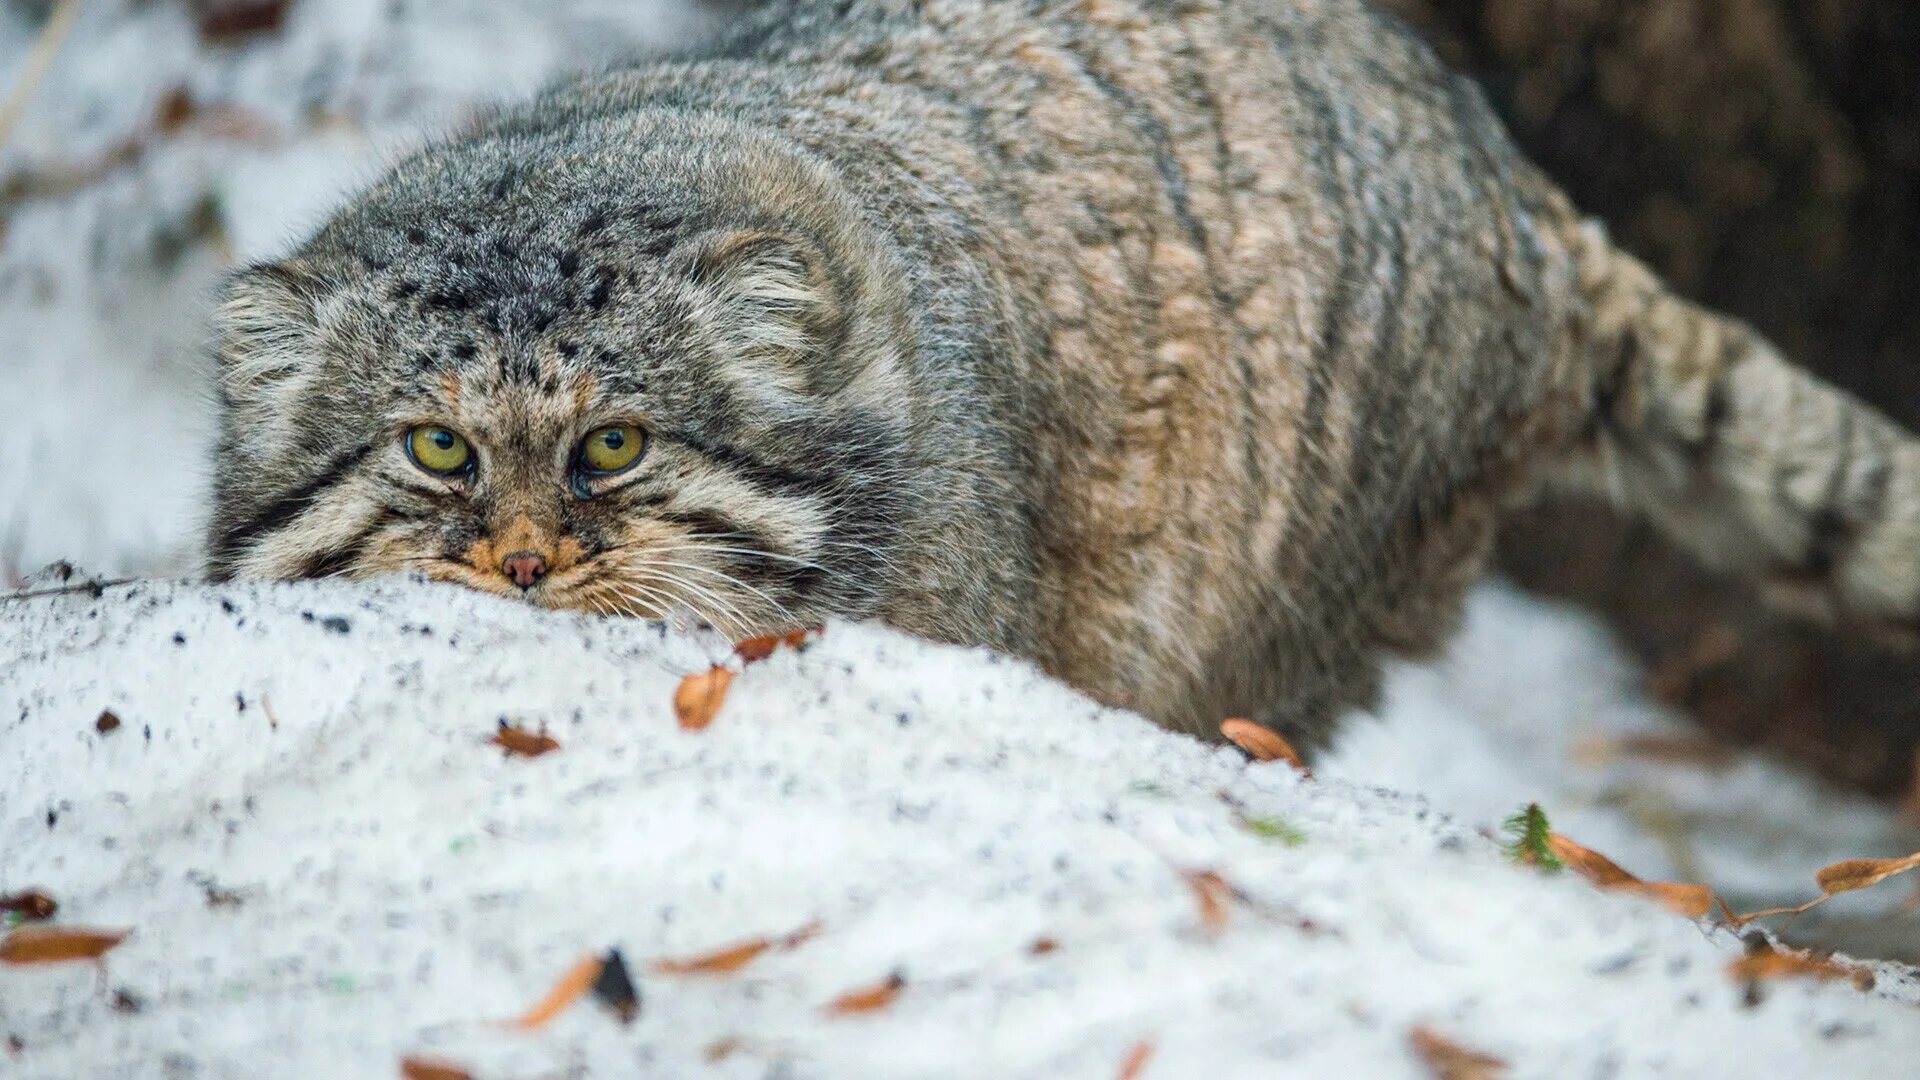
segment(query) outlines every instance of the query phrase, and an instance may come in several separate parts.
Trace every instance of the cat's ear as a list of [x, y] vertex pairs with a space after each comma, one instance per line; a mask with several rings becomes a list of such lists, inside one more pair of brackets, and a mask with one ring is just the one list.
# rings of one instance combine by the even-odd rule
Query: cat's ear
[[766, 379], [789, 391], [819, 395], [837, 391], [854, 373], [840, 353], [849, 318], [845, 296], [829, 272], [824, 255], [809, 242], [774, 232], [748, 229], [715, 233], [696, 241], [691, 252], [693, 279], [716, 296], [725, 309], [725, 333], [747, 363], [746, 379]]
[[298, 259], [252, 266], [231, 277], [216, 316], [221, 385], [230, 400], [244, 401], [270, 398], [317, 362], [318, 323], [316, 306], [325, 289], [319, 274]]

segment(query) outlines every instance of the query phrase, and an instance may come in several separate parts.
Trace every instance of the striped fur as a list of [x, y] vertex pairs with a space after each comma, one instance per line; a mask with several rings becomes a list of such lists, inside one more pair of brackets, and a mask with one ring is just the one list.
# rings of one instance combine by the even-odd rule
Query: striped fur
[[[1879, 418], [1792, 369], [1749, 332], [1682, 303], [1607, 244], [1512, 147], [1471, 85], [1440, 70], [1423, 43], [1352, 0], [773, 0], [714, 48], [564, 85], [404, 162], [284, 263], [242, 276], [224, 310], [226, 421], [212, 549], [215, 574], [255, 578], [416, 571], [507, 594], [500, 555], [533, 544], [556, 569], [530, 600], [632, 614], [685, 608], [737, 632], [840, 614], [1023, 654], [1098, 697], [1198, 732], [1233, 714], [1257, 715], [1312, 743], [1340, 711], [1372, 700], [1380, 652], [1423, 653], [1445, 640], [1501, 510], [1548, 482], [1603, 483], [1697, 544], [1835, 612], [1911, 627], [1920, 616], [1915, 443]], [[581, 490], [565, 471], [570, 446], [609, 416], [646, 426], [653, 444], [631, 478], [607, 490]], [[481, 450], [473, 482], [434, 481], [408, 465], [399, 438], [415, 422], [454, 425]]]

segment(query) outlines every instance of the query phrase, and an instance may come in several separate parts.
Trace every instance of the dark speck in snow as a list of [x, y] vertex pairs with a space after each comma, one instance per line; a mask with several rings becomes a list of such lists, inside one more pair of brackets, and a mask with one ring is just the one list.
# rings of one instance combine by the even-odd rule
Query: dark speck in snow
[[150, 743], [152, 738], [150, 725], [143, 725], [143, 735], [146, 741]]
[[230, 600], [223, 598], [220, 602], [220, 606], [223, 613], [230, 614], [234, 614], [235, 610], [234, 606]]
[[243, 713], [247, 710], [247, 701], [242, 693], [236, 691], [235, 696], [237, 711]]
[[59, 816], [57, 811], [49, 809], [46, 814], [46, 826], [51, 830], [56, 826]]
[[186, 639], [183, 633], [177, 632], [172, 635], [173, 642], [177, 645], [182, 645], [186, 644]]
[[910, 725], [910, 717], [908, 713], [903, 712], [898, 714], [896, 718], [899, 726], [904, 727]]
[[334, 633], [343, 635], [349, 633], [351, 626], [350, 622], [343, 616], [330, 616], [321, 620], [321, 624], [328, 630]]

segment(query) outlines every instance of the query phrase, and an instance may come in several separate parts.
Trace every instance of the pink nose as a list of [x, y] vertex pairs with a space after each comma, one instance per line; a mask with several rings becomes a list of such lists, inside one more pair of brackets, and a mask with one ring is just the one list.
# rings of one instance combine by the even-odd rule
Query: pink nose
[[523, 589], [530, 588], [544, 577], [547, 571], [547, 563], [544, 557], [538, 553], [527, 551], [519, 551], [506, 556], [502, 565], [503, 572], [518, 586]]

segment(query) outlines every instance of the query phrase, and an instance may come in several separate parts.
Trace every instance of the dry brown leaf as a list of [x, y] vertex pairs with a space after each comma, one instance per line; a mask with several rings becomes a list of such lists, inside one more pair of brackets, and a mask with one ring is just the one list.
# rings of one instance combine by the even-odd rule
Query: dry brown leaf
[[513, 726], [502, 720], [489, 743], [500, 747], [510, 756], [537, 757], [560, 748], [560, 744], [543, 731], [536, 733]]
[[782, 644], [797, 650], [806, 644], [811, 634], [818, 630], [798, 629], [779, 634], [763, 635], [746, 639], [737, 643], [734, 650], [736, 656], [746, 665], [768, 659]]
[[1887, 878], [1920, 867], [1920, 852], [1902, 858], [1845, 860], [1820, 869], [1816, 874], [1816, 882], [1824, 893], [1831, 894], [1853, 891], [1871, 886]]
[[0, 898], [0, 913], [15, 914], [24, 922], [34, 922], [48, 920], [58, 911], [58, 904], [48, 895], [37, 890], [28, 890]]
[[18, 965], [53, 963], [97, 959], [124, 940], [130, 932], [122, 930], [98, 930], [69, 927], [28, 926], [16, 929], [0, 940], [0, 962]]
[[743, 1043], [739, 1038], [732, 1036], [727, 1036], [708, 1044], [703, 1051], [703, 1059], [710, 1064], [717, 1064], [725, 1060], [744, 1047]]
[[1156, 1049], [1155, 1043], [1149, 1039], [1143, 1039], [1133, 1046], [1124, 1060], [1117, 1075], [1117, 1080], [1138, 1080], [1153, 1057]]
[[823, 924], [816, 919], [780, 939], [755, 938], [689, 957], [658, 959], [649, 965], [653, 972], [664, 975], [729, 974], [739, 971], [770, 949], [791, 950], [809, 941], [821, 931]]
[[1226, 929], [1229, 918], [1228, 900], [1233, 896], [1233, 889], [1217, 872], [1210, 871], [1181, 871], [1181, 875], [1193, 891], [1199, 907], [1201, 925], [1210, 934], [1217, 935]]
[[654, 973], [663, 975], [730, 974], [741, 970], [773, 946], [773, 942], [764, 938], [757, 938], [705, 953], [682, 958], [658, 959], [651, 962], [650, 968]]
[[824, 923], [816, 919], [802, 926], [781, 940], [780, 947], [784, 950], [794, 949], [818, 936], [824, 927]]
[[682, 680], [675, 694], [674, 705], [680, 728], [690, 731], [703, 730], [711, 723], [723, 704], [734, 674], [730, 669], [716, 665], [706, 672], [689, 675]]
[[1254, 759], [1262, 762], [1278, 760], [1286, 762], [1302, 772], [1310, 774], [1301, 757], [1286, 739], [1268, 727], [1244, 718], [1233, 718], [1221, 722], [1220, 729], [1222, 735]]
[[567, 971], [548, 993], [524, 1014], [510, 1022], [510, 1026], [523, 1030], [535, 1030], [548, 1023], [568, 1007], [590, 992], [601, 975], [603, 960], [600, 956], [588, 955]]
[[1412, 1028], [1409, 1035], [1413, 1049], [1437, 1080], [1493, 1080], [1505, 1074], [1509, 1067], [1508, 1063], [1497, 1057], [1468, 1049], [1423, 1025]]
[[1717, 899], [1709, 886], [1690, 883], [1656, 882], [1634, 882], [1619, 886], [1620, 890], [1644, 896], [1661, 904], [1677, 914], [1696, 920], [1707, 918]]
[[1548, 836], [1548, 846], [1554, 856], [1600, 888], [1633, 893], [1659, 902], [1674, 912], [1696, 919], [1705, 918], [1711, 910], [1715, 898], [1710, 888], [1697, 884], [1642, 881], [1605, 857], [1557, 833]]
[[463, 1068], [442, 1060], [413, 1056], [407, 1056], [401, 1060], [400, 1069], [403, 1080], [473, 1080], [472, 1074]]
[[95, 722], [96, 731], [100, 734], [107, 734], [119, 728], [122, 722], [118, 716], [110, 710], [105, 710], [100, 713]]
[[829, 1016], [839, 1016], [868, 1013], [884, 1009], [893, 1003], [907, 983], [902, 972], [894, 971], [877, 984], [847, 992], [830, 1003], [826, 1010]]
[[1582, 846], [1559, 833], [1551, 833], [1548, 838], [1548, 846], [1554, 856], [1592, 882], [1604, 888], [1629, 883], [1638, 883], [1639, 879], [1627, 872], [1600, 854]]
[[1825, 981], [1847, 980], [1863, 991], [1874, 987], [1874, 975], [1868, 968], [1802, 950], [1777, 948], [1757, 933], [1749, 941], [1747, 955], [1730, 963], [1727, 968], [1730, 975], [1751, 985], [1770, 980], [1799, 977]]
[[1059, 943], [1051, 937], [1041, 937], [1031, 943], [1027, 951], [1030, 956], [1041, 956], [1049, 954], [1059, 949]]

